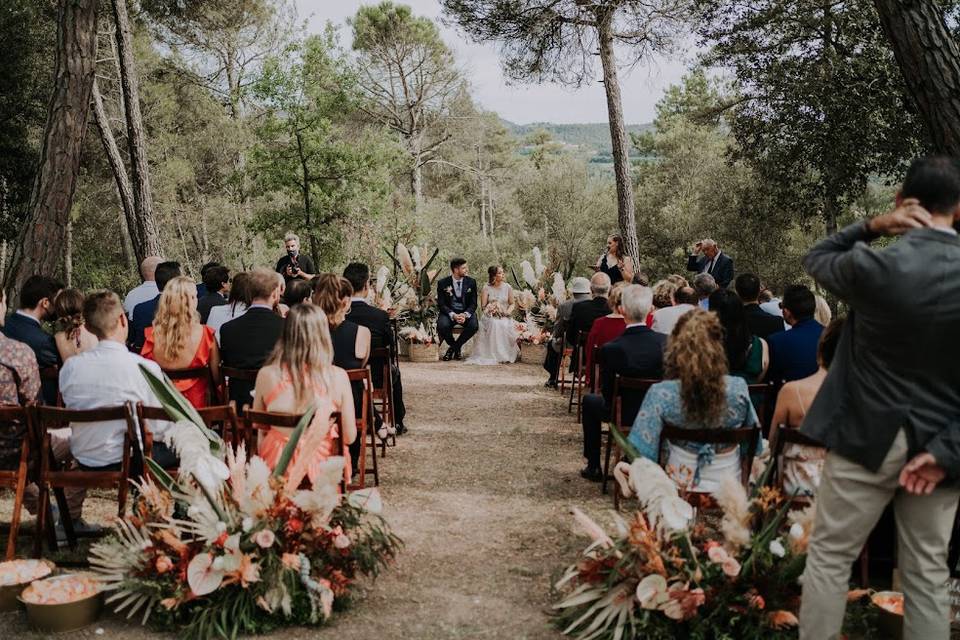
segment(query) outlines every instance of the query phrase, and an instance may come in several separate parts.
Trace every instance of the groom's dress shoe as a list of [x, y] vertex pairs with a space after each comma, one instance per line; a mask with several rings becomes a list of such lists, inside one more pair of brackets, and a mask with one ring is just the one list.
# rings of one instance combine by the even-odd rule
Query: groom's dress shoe
[[554, 389], [558, 387], [558, 382], [553, 379], [549, 379], [544, 385], [544, 387], [549, 388], [554, 388]]
[[603, 478], [603, 474], [601, 468], [592, 468], [588, 466], [581, 470], [580, 474], [583, 478], [593, 482], [601, 482]]
[[460, 350], [458, 350], [454, 352], [453, 357], [456, 361], [462, 360], [462, 354]]
[[444, 361], [450, 361], [454, 356], [454, 350], [450, 347], [445, 353], [442, 359]]

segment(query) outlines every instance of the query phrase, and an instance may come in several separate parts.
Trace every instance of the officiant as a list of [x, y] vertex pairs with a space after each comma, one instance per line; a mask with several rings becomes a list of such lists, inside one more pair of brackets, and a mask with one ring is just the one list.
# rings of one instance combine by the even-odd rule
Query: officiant
[[[453, 258], [450, 263], [451, 275], [438, 281], [437, 297], [439, 313], [437, 324], [437, 329], [441, 343], [446, 342], [449, 346], [443, 357], [443, 361], [462, 360], [462, 347], [480, 330], [476, 312], [478, 299], [477, 282], [469, 277], [467, 261], [462, 258]], [[454, 329], [458, 326], [462, 328], [459, 338], [454, 338]]]

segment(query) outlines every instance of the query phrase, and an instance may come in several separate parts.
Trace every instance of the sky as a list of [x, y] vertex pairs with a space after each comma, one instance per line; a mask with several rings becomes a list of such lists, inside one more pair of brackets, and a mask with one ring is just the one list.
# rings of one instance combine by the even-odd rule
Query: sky
[[[572, 123], [607, 122], [607, 107], [602, 83], [591, 82], [576, 90], [554, 84], [509, 84], [503, 75], [496, 43], [474, 44], [462, 31], [438, 22], [443, 39], [454, 52], [458, 62], [464, 69], [473, 89], [474, 98], [485, 108], [496, 112], [505, 119], [518, 124], [537, 122]], [[667, 87], [678, 82], [684, 74], [685, 64], [678, 60], [659, 60], [646, 65], [639, 65], [631, 70], [621, 69], [621, 80], [625, 120], [629, 124], [641, 124], [653, 121], [655, 105]], [[307, 19], [309, 32], [319, 31], [328, 20], [340, 27], [343, 42], [349, 45], [350, 37], [346, 21], [363, 5], [375, 4], [377, 0], [295, 0], [301, 18]], [[439, 19], [442, 14], [437, 0], [396, 0], [412, 7], [416, 15]], [[598, 64], [595, 77], [602, 77]]]

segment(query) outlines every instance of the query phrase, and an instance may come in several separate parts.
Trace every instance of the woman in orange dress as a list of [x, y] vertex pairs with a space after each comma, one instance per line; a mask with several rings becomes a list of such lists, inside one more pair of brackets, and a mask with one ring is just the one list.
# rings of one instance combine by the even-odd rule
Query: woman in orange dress
[[161, 295], [153, 325], [145, 330], [145, 342], [140, 355], [156, 362], [165, 370], [175, 370], [209, 366], [212, 375], [172, 381], [177, 388], [195, 408], [207, 407], [209, 403], [211, 377], [215, 385], [220, 383], [220, 357], [214, 329], [201, 324], [197, 308], [196, 284], [189, 278], [181, 276], [168, 282]]
[[[295, 466], [298, 458], [306, 452], [312, 458], [308, 465], [307, 475], [313, 483], [319, 472], [319, 463], [333, 456], [345, 456], [345, 479], [351, 478], [350, 457], [343, 452], [357, 437], [357, 432], [352, 392], [347, 374], [344, 370], [333, 365], [333, 349], [326, 315], [317, 305], [303, 304], [291, 308], [287, 316], [282, 335], [269, 359], [257, 376], [254, 395], [254, 410], [299, 414], [305, 412], [312, 404], [317, 406], [317, 416], [301, 437], [291, 465]], [[271, 468], [275, 468], [293, 430], [287, 428], [271, 427], [261, 438], [257, 452]], [[335, 451], [335, 443], [340, 436], [334, 423], [323, 418], [336, 410], [341, 413], [343, 449]]]

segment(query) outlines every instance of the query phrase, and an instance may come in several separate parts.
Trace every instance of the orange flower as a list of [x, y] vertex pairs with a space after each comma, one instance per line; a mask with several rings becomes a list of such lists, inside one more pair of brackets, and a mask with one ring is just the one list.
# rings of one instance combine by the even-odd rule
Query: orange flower
[[796, 616], [791, 612], [784, 610], [779, 610], [768, 613], [767, 621], [769, 626], [775, 629], [782, 630], [790, 627], [794, 627], [798, 626], [799, 622]]
[[173, 561], [170, 558], [170, 557], [164, 554], [157, 557], [155, 561], [155, 565], [156, 569], [159, 574], [164, 574], [174, 567]]

